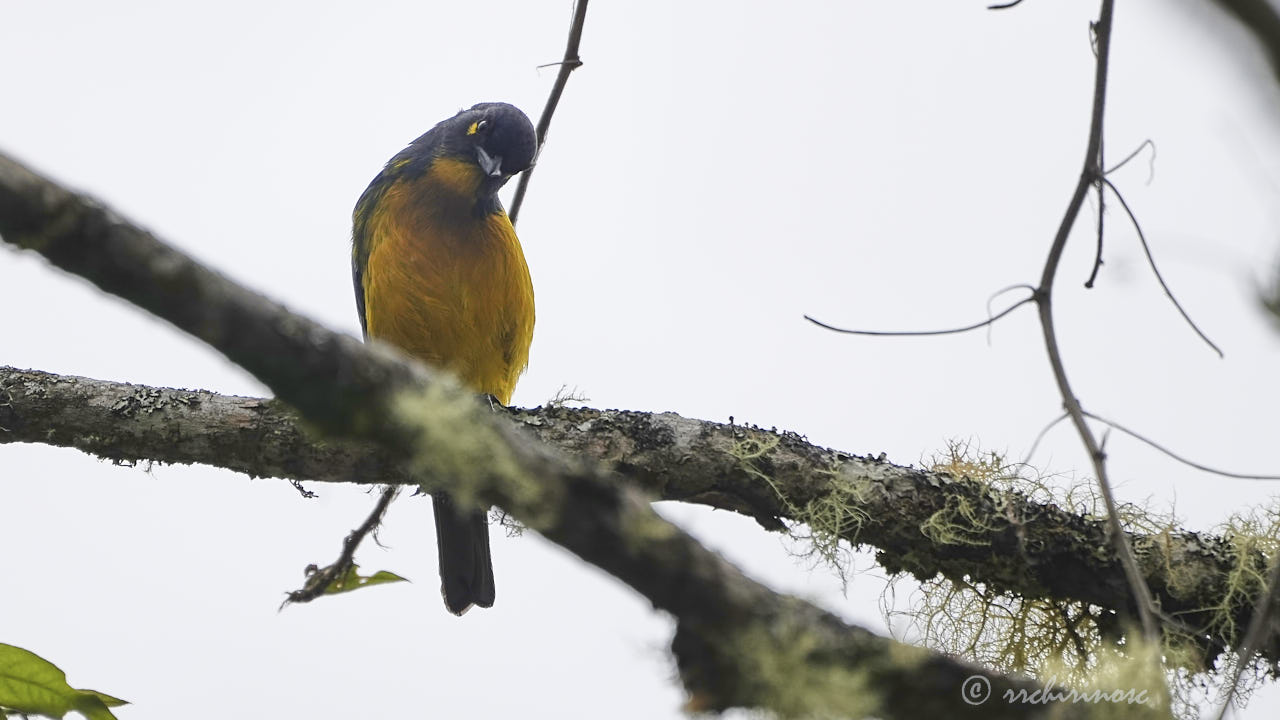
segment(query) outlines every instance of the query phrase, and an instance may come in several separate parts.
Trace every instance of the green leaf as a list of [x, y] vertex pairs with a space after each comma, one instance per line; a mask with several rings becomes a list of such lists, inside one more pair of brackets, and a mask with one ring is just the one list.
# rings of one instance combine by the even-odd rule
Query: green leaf
[[336, 594], [353, 591], [368, 586], [402, 581], [407, 582], [406, 578], [385, 570], [378, 571], [369, 576], [361, 576], [358, 571], [359, 565], [352, 564], [343, 576], [336, 579], [325, 589], [324, 594]]
[[126, 704], [123, 700], [91, 690], [80, 690], [69, 686], [64, 672], [50, 662], [27, 650], [0, 642], [0, 712], [16, 713], [61, 718], [68, 712], [75, 710], [90, 720], [115, 720], [109, 708]]

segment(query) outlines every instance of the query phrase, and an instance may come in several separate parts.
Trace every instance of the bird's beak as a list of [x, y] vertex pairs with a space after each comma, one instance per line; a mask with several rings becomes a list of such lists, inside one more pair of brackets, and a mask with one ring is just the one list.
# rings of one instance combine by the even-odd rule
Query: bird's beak
[[476, 150], [477, 154], [478, 163], [484, 173], [490, 177], [501, 177], [502, 173], [502, 156], [490, 156], [483, 148], [477, 146]]

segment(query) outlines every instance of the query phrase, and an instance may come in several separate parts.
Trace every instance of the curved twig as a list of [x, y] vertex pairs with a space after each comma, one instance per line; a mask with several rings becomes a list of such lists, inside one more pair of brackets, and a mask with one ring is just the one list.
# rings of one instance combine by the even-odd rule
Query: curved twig
[[879, 331], [861, 330], [841, 328], [822, 322], [807, 314], [803, 318], [820, 327], [838, 333], [869, 336], [933, 336], [957, 334], [988, 326], [1009, 314], [1021, 306], [1035, 301], [1035, 296], [1033, 295], [1019, 301], [998, 314], [983, 321], [963, 327], [943, 330], [921, 331]]
[[1047, 434], [1063, 420], [1069, 417], [1068, 413], [1064, 412], [1044, 426], [1037, 435], [1021, 464], [1024, 466], [1029, 466], [1031, 460], [1039, 445]]
[[[1036, 289], [1028, 283], [1019, 283], [1002, 288], [991, 295], [987, 298], [986, 308], [989, 319], [991, 320], [993, 311], [991, 306], [993, 301], [997, 298], [1009, 292], [1019, 289], [1024, 289], [1028, 291], [1032, 294], [1029, 299], [1033, 299]], [[993, 324], [988, 324], [987, 329], [987, 342], [990, 347], [991, 341]]]
[[[588, 0], [576, 0], [564, 58], [559, 64], [560, 68], [549, 97], [536, 127], [536, 135], [538, 147], [535, 159], [540, 155], [545, 143], [550, 123], [571, 72], [583, 64], [578, 53], [584, 25]], [[512, 201], [509, 217], [513, 225], [517, 222], [518, 217], [534, 167], [530, 166], [521, 176]]]
[[1214, 350], [1220, 358], [1224, 356], [1222, 350], [1206, 336], [1191, 318], [1176, 298], [1165, 281], [1157, 266], [1144, 233], [1135, 215], [1125, 200], [1123, 196], [1112, 182], [1103, 175], [1098, 180], [1112, 191], [1131, 220], [1153, 273], [1167, 296], [1186, 322], [1200, 338]]
[[1087, 411], [1082, 412], [1088, 418], [1098, 421], [1143, 443], [1174, 460], [1197, 470], [1218, 476], [1236, 479], [1269, 481], [1274, 480], [1280, 480], [1280, 475], [1266, 474], [1254, 474], [1238, 473], [1216, 469], [1188, 459], [1178, 454], [1149, 438], [1135, 431], [1109, 419]]
[[1151, 151], [1151, 157], [1149, 161], [1149, 171], [1147, 184], [1151, 183], [1154, 177], [1154, 163], [1156, 159], [1157, 152], [1157, 148], [1154, 142], [1150, 139], [1146, 139], [1140, 145], [1121, 161], [1112, 167], [1103, 172], [1104, 175], [1110, 175], [1123, 167], [1134, 159], [1141, 153], [1144, 148], [1150, 147]]

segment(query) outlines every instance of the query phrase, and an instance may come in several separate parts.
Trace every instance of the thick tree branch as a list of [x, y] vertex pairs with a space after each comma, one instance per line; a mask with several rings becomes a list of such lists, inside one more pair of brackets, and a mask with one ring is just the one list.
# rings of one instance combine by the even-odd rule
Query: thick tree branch
[[[513, 411], [513, 417], [538, 439], [564, 452], [611, 464], [658, 498], [692, 502], [741, 513], [773, 531], [808, 519], [808, 507], [840, 508], [841, 540], [875, 548], [882, 566], [927, 580], [941, 573], [1027, 598], [1081, 601], [1132, 616], [1132, 598], [1101, 519], [1082, 516], [976, 481], [902, 466], [811, 445], [798, 435], [689, 419], [673, 414], [544, 407]], [[418, 481], [389, 454], [368, 443], [312, 440], [280, 401], [117, 383], [0, 367], [0, 433], [0, 442], [35, 442], [74, 448], [117, 462], [202, 463], [257, 476], [316, 481], [413, 484]], [[1197, 638], [1206, 661], [1239, 644], [1237, 632], [1249, 625], [1255, 593], [1231, 594], [1229, 578], [1241, 562], [1261, 576], [1268, 560], [1259, 554], [1240, 559], [1228, 539], [1171, 529], [1158, 535], [1129, 534], [1146, 578], [1164, 611], [1192, 627], [1214, 626], [1210, 613], [1227, 602], [1233, 623]], [[964, 542], [949, 544], [920, 531], [939, 513], [963, 505], [983, 519], [964, 531]], [[1274, 612], [1257, 646], [1267, 660], [1280, 662], [1280, 622]], [[761, 454], [746, 448], [769, 448]]]
[[[551, 449], [482, 404], [460, 385], [390, 350], [335, 333], [211, 271], [89, 199], [58, 186], [0, 154], [0, 234], [6, 242], [38, 252], [54, 264], [136, 304], [201, 339], [256, 376], [311, 423], [333, 437], [371, 442], [425, 481], [482, 504], [497, 504], [549, 539], [619, 578], [677, 620], [673, 651], [696, 708], [767, 707], [788, 715], [876, 715], [887, 718], [944, 717], [1037, 717], [1048, 712], [1044, 706], [992, 703], [977, 707], [963, 701], [958, 688], [976, 669], [971, 665], [882, 638], [804, 602], [771, 592], [652, 512], [649, 496], [599, 466]], [[997, 697], [1006, 689], [1035, 687], [1028, 682], [995, 675], [990, 682]], [[1081, 716], [1082, 707], [1057, 708]]]

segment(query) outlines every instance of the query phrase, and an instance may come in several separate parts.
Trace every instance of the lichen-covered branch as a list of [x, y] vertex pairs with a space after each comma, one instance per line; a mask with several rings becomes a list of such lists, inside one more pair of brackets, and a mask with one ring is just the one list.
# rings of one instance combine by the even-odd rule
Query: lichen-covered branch
[[[1133, 610], [1124, 575], [1109, 548], [1103, 521], [976, 480], [906, 467], [814, 446], [798, 435], [684, 418], [679, 415], [556, 407], [512, 410], [513, 418], [541, 441], [564, 452], [610, 465], [660, 498], [698, 503], [745, 514], [772, 531], [801, 521], [850, 544], [875, 547], [882, 565], [927, 580], [940, 574], [1029, 599], [1084, 602], [1108, 610], [1116, 627]], [[224, 467], [251, 475], [326, 482], [417, 483], [405, 465], [371, 443], [312, 440], [297, 422], [296, 415], [279, 401], [118, 383], [0, 367], [0, 442], [36, 442], [75, 448], [118, 462], [196, 463]], [[1236, 587], [1231, 578], [1249, 570], [1264, 576], [1267, 560], [1261, 552], [1241, 552], [1233, 539], [1169, 529], [1160, 533], [1130, 533], [1146, 578], [1164, 611], [1191, 627], [1217, 628], [1196, 637], [1205, 662], [1238, 643], [1258, 592]], [[1280, 624], [1272, 621], [1260, 644], [1264, 658], [1280, 660]], [[949, 533], [936, 531], [945, 522]]]
[[211, 465], [258, 477], [339, 482], [409, 484], [416, 482], [390, 455], [372, 444], [320, 438], [305, 431], [295, 411], [275, 399], [224, 395], [206, 391], [153, 387], [0, 367], [0, 443], [27, 442], [74, 448], [114, 462], [128, 464], [152, 462]]
[[[499, 505], [536, 531], [622, 580], [677, 620], [673, 650], [694, 706], [711, 710], [737, 706], [769, 708], [786, 715], [912, 717], [1038, 717], [1047, 713], [1045, 706], [995, 703], [975, 707], [965, 702], [958, 690], [976, 666], [880, 637], [800, 600], [780, 595], [751, 579], [652, 511], [648, 494], [617, 476], [632, 471], [620, 466], [611, 472], [594, 461], [551, 448], [480, 402], [457, 383], [376, 344], [368, 346], [310, 321], [210, 270], [89, 199], [59, 186], [0, 154], [0, 234], [6, 242], [40, 253], [55, 265], [129, 301], [201, 339], [256, 376], [327, 436], [371, 443], [417, 478], [447, 489], [461, 501]], [[1035, 688], [1028, 681], [997, 675], [991, 678], [992, 691]]]

